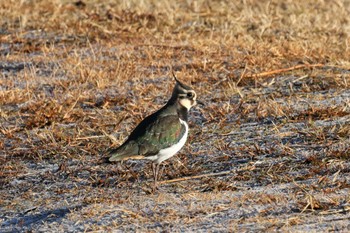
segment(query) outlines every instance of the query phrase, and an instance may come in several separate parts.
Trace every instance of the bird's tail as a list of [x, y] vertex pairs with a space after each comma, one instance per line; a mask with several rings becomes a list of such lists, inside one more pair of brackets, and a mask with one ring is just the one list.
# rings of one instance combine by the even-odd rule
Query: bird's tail
[[118, 148], [111, 150], [108, 154], [108, 161], [112, 162], [117, 161], [119, 161], [133, 157], [137, 157], [138, 155], [139, 149], [137, 144], [135, 143], [130, 143], [130, 142], [127, 144], [125, 144], [121, 146]]

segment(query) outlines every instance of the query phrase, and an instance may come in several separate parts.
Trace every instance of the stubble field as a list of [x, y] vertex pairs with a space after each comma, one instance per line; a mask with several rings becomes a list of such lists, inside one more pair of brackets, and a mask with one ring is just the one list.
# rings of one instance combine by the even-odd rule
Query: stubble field
[[[0, 232], [78, 232], [82, 231], [195, 232], [241, 232], [276, 231], [289, 232], [350, 231], [350, 88], [350, 42], [349, 1], [246, 1], [105, 1], [13, 1], [0, 2], [0, 222]], [[162, 185], [156, 193], [151, 192], [152, 179], [151, 164], [146, 161], [130, 161], [114, 164], [102, 163], [101, 158], [109, 148], [118, 146], [125, 140], [131, 130], [145, 117], [165, 104], [173, 87], [172, 69], [180, 80], [194, 88], [204, 105], [191, 110], [189, 140], [179, 154], [164, 162]]]

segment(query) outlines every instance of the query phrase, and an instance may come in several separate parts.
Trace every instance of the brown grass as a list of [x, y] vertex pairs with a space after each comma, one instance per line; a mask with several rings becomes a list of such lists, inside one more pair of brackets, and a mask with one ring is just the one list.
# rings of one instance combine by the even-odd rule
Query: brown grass
[[[164, 230], [193, 231], [204, 230], [262, 231], [349, 230], [349, 115], [350, 51], [349, 2], [303, 1], [159, 1], [94, 1], [0, 1], [0, 12], [0, 71], [0, 210], [4, 217], [0, 217], [1, 228], [30, 230], [45, 229], [49, 231], [69, 230], [71, 225], [75, 231], [121, 230], [156, 231]], [[190, 121], [191, 133], [189, 142], [179, 155], [166, 162], [163, 177], [164, 183], [158, 194], [149, 194], [150, 164], [142, 161], [129, 161], [119, 165], [100, 164], [100, 158], [110, 146], [119, 146], [138, 122], [164, 104], [173, 85], [171, 69], [185, 82], [195, 88], [205, 105], [192, 111]]]

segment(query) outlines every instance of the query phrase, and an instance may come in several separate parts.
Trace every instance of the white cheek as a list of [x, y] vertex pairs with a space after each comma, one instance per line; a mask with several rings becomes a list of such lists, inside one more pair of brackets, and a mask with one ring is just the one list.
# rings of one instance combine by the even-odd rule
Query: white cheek
[[180, 99], [179, 102], [181, 105], [189, 110], [192, 106], [191, 101], [187, 99]]

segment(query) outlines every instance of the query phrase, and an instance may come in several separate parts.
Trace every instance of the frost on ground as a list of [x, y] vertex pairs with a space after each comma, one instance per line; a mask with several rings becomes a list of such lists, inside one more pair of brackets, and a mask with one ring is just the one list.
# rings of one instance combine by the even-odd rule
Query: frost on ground
[[[349, 178], [350, 167], [349, 156], [349, 139], [345, 130], [349, 130], [348, 99], [348, 89], [339, 92], [309, 93], [308, 99], [290, 105], [292, 115], [255, 119], [254, 113], [241, 113], [246, 109], [255, 105], [248, 102], [241, 104], [238, 96], [230, 98], [232, 105], [208, 102], [203, 109], [195, 109], [191, 116], [192, 134], [189, 145], [179, 155], [165, 163], [163, 175], [164, 180], [208, 174], [207, 177], [163, 184], [155, 195], [149, 192], [152, 184], [150, 163], [141, 161], [128, 161], [121, 164], [105, 164], [100, 162], [98, 156], [86, 156], [80, 152], [81, 157], [61, 159], [57, 155], [38, 161], [28, 159], [20, 160], [18, 155], [13, 157], [12, 161], [7, 163], [8, 171], [3, 171], [2, 187], [1, 224], [2, 232], [25, 231], [61, 231], [68, 232], [103, 229], [108, 230], [117, 229], [121, 231], [159, 231], [163, 230], [194, 231], [220, 230], [247, 231], [263, 231], [275, 229], [286, 231], [346, 231], [350, 229]], [[231, 108], [236, 110], [222, 117], [226, 123], [221, 126], [219, 122], [209, 118], [215, 108]], [[333, 117], [322, 117], [323, 112], [330, 109], [343, 109], [342, 115]], [[311, 108], [318, 109], [315, 115], [321, 116], [311, 121], [309, 116], [301, 114]], [[35, 135], [45, 134], [49, 128], [35, 129]], [[73, 127], [57, 125], [58, 129], [73, 130]], [[278, 86], [280, 80], [286, 79], [277, 77], [274, 85]], [[242, 94], [248, 96], [249, 90], [242, 90]], [[266, 88], [262, 87], [259, 93], [264, 93]], [[93, 143], [94, 137], [85, 139]], [[226, 171], [223, 175], [215, 176], [215, 174]], [[260, 94], [259, 98], [265, 98], [264, 94]], [[210, 99], [210, 95], [204, 96], [205, 99]], [[308, 108], [302, 105], [307, 101]], [[280, 102], [282, 97], [272, 103]], [[4, 142], [12, 143], [10, 138]], [[240, 120], [244, 116], [246, 120]]]
[[[0, 15], [0, 172], [0, 232], [43, 232], [124, 231], [153, 232], [165, 231], [198, 232], [218, 231], [249, 232], [274, 231], [291, 232], [350, 231], [350, 146], [350, 84], [348, 8], [350, 4], [343, 0], [331, 5], [323, 1], [312, 5], [307, 1], [297, 3], [281, 1], [171, 1], [166, 4], [162, 1], [94, 1], [37, 1], [36, 5], [28, 1], [2, 1]], [[152, 193], [151, 164], [145, 161], [126, 161], [122, 163], [106, 164], [100, 159], [107, 149], [121, 144], [135, 125], [166, 102], [174, 85], [171, 75], [171, 68], [180, 80], [194, 87], [204, 105], [191, 110], [189, 141], [180, 153], [164, 163], [162, 184], [157, 192]]]

